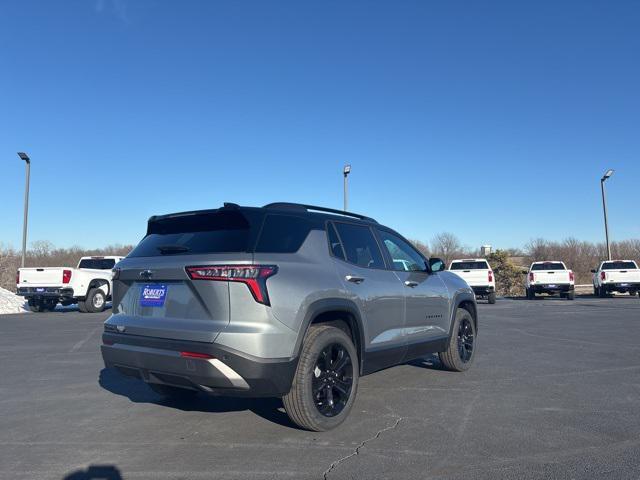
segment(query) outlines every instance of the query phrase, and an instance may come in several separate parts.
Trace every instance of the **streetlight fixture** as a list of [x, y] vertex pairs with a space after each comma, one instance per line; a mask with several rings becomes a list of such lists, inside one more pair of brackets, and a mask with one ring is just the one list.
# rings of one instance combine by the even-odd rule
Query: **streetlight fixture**
[[344, 211], [348, 211], [348, 175], [350, 174], [351, 170], [351, 166], [350, 164], [346, 164], [343, 169], [344, 183]]
[[613, 175], [614, 171], [613, 169], [608, 169], [600, 180], [601, 184], [602, 200], [603, 203], [604, 221], [607, 253], [609, 262], [611, 259], [611, 252], [609, 240], [608, 224], [607, 217], [606, 197], [605, 186], [605, 181]]
[[29, 193], [30, 173], [30, 158], [26, 153], [22, 152], [17, 152], [20, 159], [26, 162], [26, 183], [25, 187], [24, 208], [23, 232], [22, 247], [22, 253], [21, 266], [24, 267], [25, 265], [26, 250], [27, 232], [28, 208]]

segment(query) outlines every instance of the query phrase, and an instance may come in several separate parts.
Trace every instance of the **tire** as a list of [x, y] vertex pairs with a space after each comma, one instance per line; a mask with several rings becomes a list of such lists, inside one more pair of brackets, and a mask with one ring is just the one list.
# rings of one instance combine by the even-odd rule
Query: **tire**
[[569, 300], [574, 300], [575, 298], [575, 291], [571, 291], [567, 293], [566, 298]]
[[468, 370], [472, 364], [475, 357], [476, 345], [476, 327], [473, 319], [470, 313], [466, 309], [458, 308], [456, 314], [452, 331], [453, 332], [449, 340], [447, 350], [443, 352], [439, 352], [439, 358], [447, 370], [461, 372]]
[[183, 388], [175, 387], [167, 385], [151, 383], [148, 383], [149, 387], [156, 393], [166, 398], [187, 400], [196, 396], [198, 392], [194, 390]]
[[535, 294], [533, 290], [534, 289], [528, 288], [526, 291], [526, 293], [527, 299], [532, 300], [536, 299], [535, 298]]
[[54, 311], [56, 307], [58, 302], [55, 300], [51, 300], [49, 301], [44, 301], [43, 303], [43, 307], [44, 311]]
[[79, 311], [82, 313], [87, 313], [87, 308], [85, 302], [86, 301], [80, 300], [77, 303]]
[[606, 293], [606, 289], [605, 291], [604, 287], [600, 286], [598, 289], [598, 296], [601, 298], [606, 298], [607, 294]]
[[345, 420], [351, 409], [356, 397], [359, 377], [359, 366], [356, 348], [348, 334], [339, 328], [323, 324], [311, 326], [306, 334], [290, 391], [282, 400], [288, 416], [294, 423], [302, 428], [313, 431], [326, 431], [336, 427]]
[[496, 294], [494, 291], [493, 293], [489, 293], [488, 298], [488, 303], [491, 304], [495, 304], [496, 302]]
[[101, 289], [97, 288], [91, 288], [88, 293], [85, 302], [85, 307], [88, 313], [96, 313], [101, 312], [104, 310], [106, 303], [106, 295]]
[[35, 313], [41, 313], [45, 311], [45, 307], [43, 302], [41, 301], [29, 301], [28, 304], [30, 310]]

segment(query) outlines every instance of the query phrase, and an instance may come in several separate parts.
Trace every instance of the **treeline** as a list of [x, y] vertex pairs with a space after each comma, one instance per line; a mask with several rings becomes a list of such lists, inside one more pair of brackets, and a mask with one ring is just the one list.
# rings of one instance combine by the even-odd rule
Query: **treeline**
[[[518, 266], [528, 267], [531, 262], [547, 260], [557, 260], [564, 261], [568, 268], [572, 269], [576, 275], [576, 284], [591, 284], [592, 275], [590, 270], [596, 268], [599, 262], [607, 258], [606, 244], [602, 243], [595, 243], [569, 238], [562, 241], [551, 241], [539, 238], [531, 241], [522, 249], [510, 249], [502, 250], [511, 263]], [[467, 258], [480, 257], [480, 250], [464, 246], [453, 233], [440, 233], [428, 242], [413, 240], [415, 246], [427, 255], [442, 258], [448, 266], [451, 260], [458, 258]], [[611, 249], [612, 257], [618, 259], [630, 259], [640, 263], [640, 239], [631, 239], [611, 243]]]
[[[133, 246], [113, 245], [98, 249], [86, 249], [76, 246], [68, 248], [57, 248], [49, 241], [37, 241], [32, 243], [26, 253], [25, 262], [25, 267], [76, 267], [80, 258], [84, 256], [126, 255], [132, 250]], [[21, 262], [21, 251], [10, 247], [6, 247], [0, 244], [0, 287], [15, 292], [16, 282], [16, 274]]]
[[[549, 260], [562, 260], [576, 273], [576, 284], [590, 284], [592, 276], [590, 270], [607, 257], [605, 243], [593, 243], [570, 238], [559, 242], [537, 239], [532, 240], [522, 249], [502, 249], [498, 257], [493, 257], [501, 266], [491, 264], [495, 271], [498, 268], [510, 274], [504, 277], [504, 287], [498, 286], [501, 294], [512, 292], [519, 288], [520, 280], [512, 278], [512, 274], [534, 261]], [[86, 249], [79, 247], [57, 248], [49, 241], [36, 241], [31, 244], [26, 256], [25, 267], [49, 267], [60, 266], [75, 267], [82, 256], [125, 255], [134, 247], [130, 245], [113, 245], [98, 249]], [[435, 235], [430, 241], [411, 240], [415, 246], [427, 256], [440, 257], [448, 264], [454, 259], [480, 257], [480, 251], [463, 245], [456, 235], [446, 232]], [[0, 244], [0, 287], [15, 291], [15, 276], [21, 260], [21, 251]], [[640, 262], [640, 238], [611, 243], [612, 257], [619, 259], [631, 259]]]

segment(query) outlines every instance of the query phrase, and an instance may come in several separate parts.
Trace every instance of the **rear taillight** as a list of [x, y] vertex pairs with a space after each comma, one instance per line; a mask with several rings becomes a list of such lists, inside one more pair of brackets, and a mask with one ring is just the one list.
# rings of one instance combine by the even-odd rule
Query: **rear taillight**
[[529, 281], [532, 282], [534, 281], [534, 274], [535, 273], [531, 272], [529, 274]]
[[266, 283], [266, 280], [277, 273], [278, 268], [274, 265], [210, 265], [208, 266], [194, 266], [186, 267], [186, 272], [192, 280], [229, 281], [234, 282], [238, 282], [246, 284], [257, 302], [266, 305], [270, 305]]
[[606, 279], [606, 272], [602, 271], [600, 273], [600, 277], [602, 281], [605, 281]]
[[120, 268], [113, 268], [112, 271], [112, 280], [116, 280], [119, 278], [121, 270]]
[[488, 282], [493, 282], [493, 273], [490, 269], [488, 272]]
[[70, 270], [65, 269], [64, 271], [63, 269], [62, 282], [63, 284], [67, 284], [70, 282], [72, 274], [72, 271]]
[[573, 271], [569, 271], [569, 280], [573, 282], [575, 277]]
[[20, 273], [19, 269], [16, 273], [16, 284], [19, 284], [20, 282]]

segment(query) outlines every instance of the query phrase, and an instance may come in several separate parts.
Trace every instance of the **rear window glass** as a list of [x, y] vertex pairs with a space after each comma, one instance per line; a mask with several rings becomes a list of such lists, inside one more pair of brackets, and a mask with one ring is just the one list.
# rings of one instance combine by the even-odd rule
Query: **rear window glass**
[[115, 265], [115, 259], [82, 259], [79, 263], [78, 268], [83, 269], [94, 269], [105, 270], [112, 269]]
[[344, 248], [346, 255], [348, 261], [362, 267], [383, 269], [385, 266], [380, 249], [369, 227], [365, 226], [342, 223], [336, 223], [336, 227]]
[[239, 211], [219, 211], [217, 212], [206, 212], [166, 218], [155, 221], [149, 223], [147, 235], [129, 255], [129, 257], [140, 257], [179, 254], [191, 254], [241, 252], [247, 252], [251, 247], [252, 229], [249, 220]]
[[602, 265], [602, 270], [615, 270], [632, 269], [636, 269], [637, 267], [634, 262], [628, 261], [615, 261], [611, 262], [607, 262]]
[[466, 261], [462, 262], [455, 262], [450, 265], [450, 270], [467, 270], [482, 269], [484, 270], [489, 269], [487, 262], [483, 261]]
[[328, 228], [328, 238], [330, 250], [334, 257], [345, 260], [344, 252], [343, 251], [342, 245], [338, 237], [333, 224], [329, 224], [327, 228]]
[[531, 268], [532, 271], [543, 270], [565, 270], [565, 268], [563, 264], [558, 262], [543, 262], [545, 263], [533, 264]]
[[292, 253], [298, 250], [306, 238], [313, 227], [313, 223], [307, 219], [300, 217], [281, 215], [267, 215], [265, 219], [255, 251], [258, 253], [268, 252], [269, 253]]

